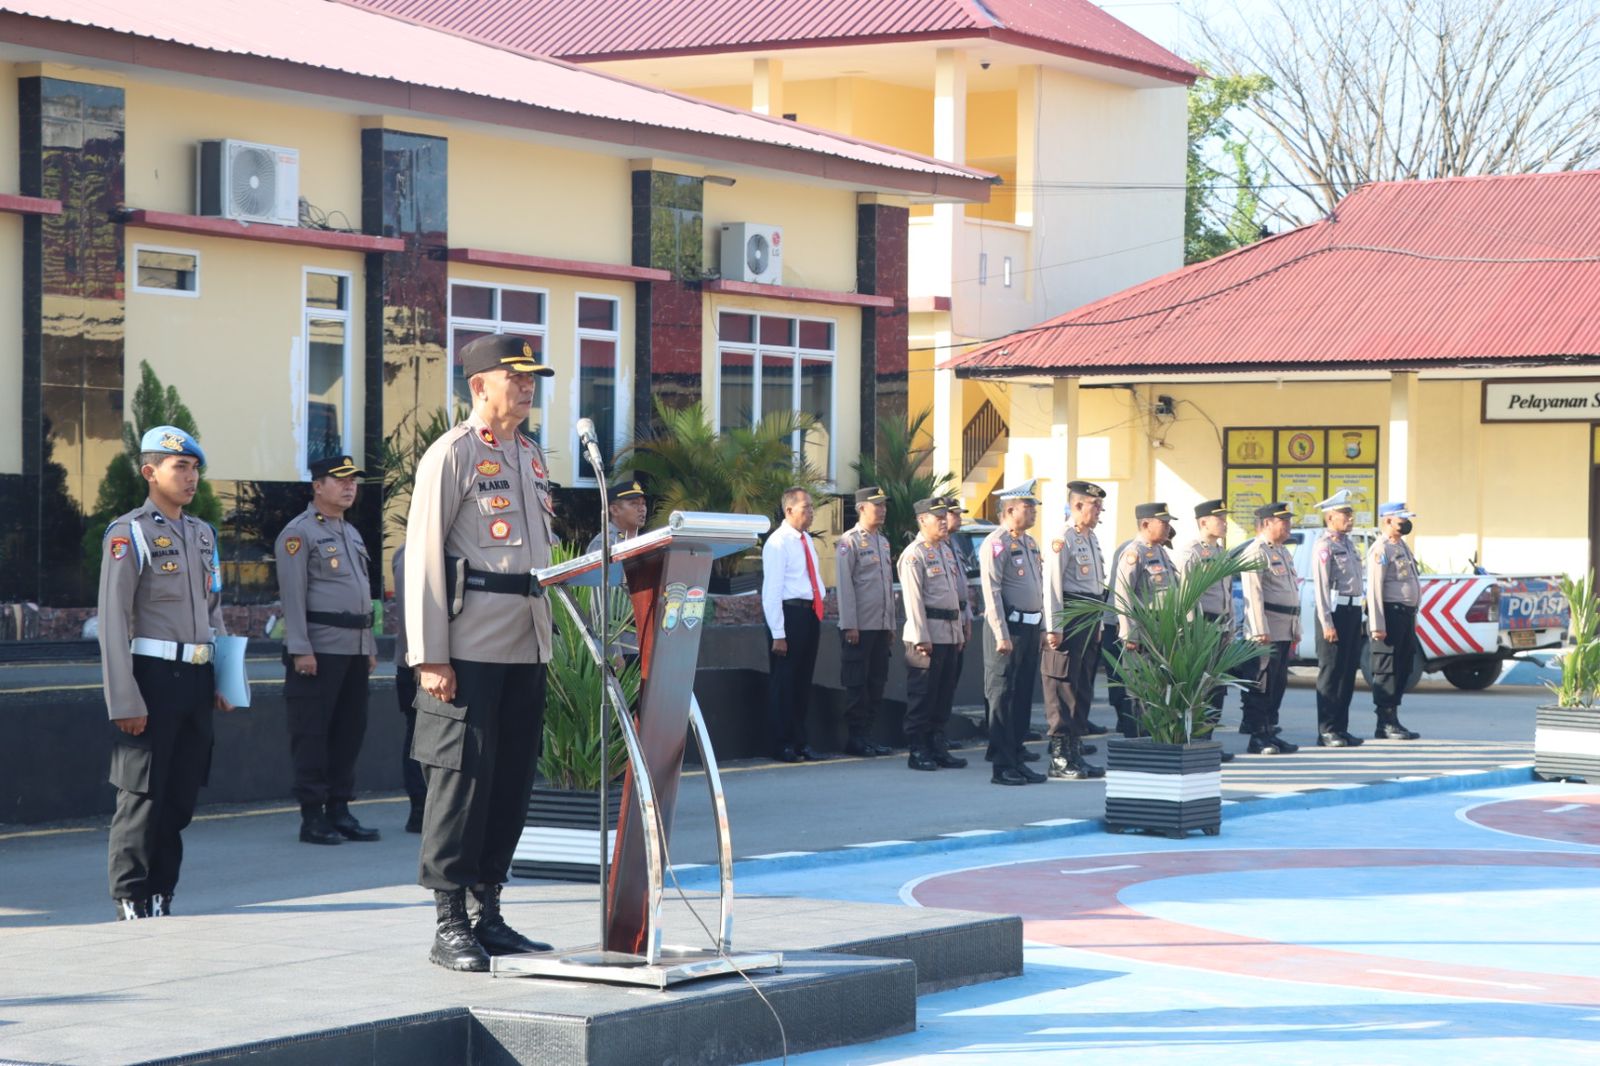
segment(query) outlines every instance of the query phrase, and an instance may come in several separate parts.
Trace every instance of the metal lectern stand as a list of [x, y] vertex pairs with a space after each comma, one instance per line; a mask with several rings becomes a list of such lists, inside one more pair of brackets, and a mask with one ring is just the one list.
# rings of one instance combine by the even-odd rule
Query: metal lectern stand
[[[571, 978], [663, 988], [682, 981], [756, 969], [782, 968], [781, 952], [732, 952], [733, 861], [727, 811], [712, 743], [692, 690], [712, 561], [751, 548], [771, 526], [766, 517], [674, 511], [666, 528], [611, 546], [608, 584], [627, 587], [634, 610], [642, 672], [636, 722], [606, 653], [609, 634], [596, 634], [568, 591], [571, 586], [602, 586], [602, 553], [598, 551], [534, 573], [537, 579], [574, 619], [602, 673], [609, 696], [597, 714], [615, 713], [628, 755], [615, 847], [608, 874], [602, 834], [601, 943], [564, 951], [492, 957], [493, 974]], [[687, 739], [692, 730], [705, 769], [716, 829], [720, 879], [720, 920], [714, 931], [715, 946], [703, 949], [663, 946], [660, 918], [670, 837]]]

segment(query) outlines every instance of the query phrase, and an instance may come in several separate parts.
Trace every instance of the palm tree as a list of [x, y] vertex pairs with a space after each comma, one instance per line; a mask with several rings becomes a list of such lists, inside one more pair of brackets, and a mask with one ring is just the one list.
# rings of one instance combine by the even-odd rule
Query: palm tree
[[933, 450], [931, 445], [918, 447], [915, 442], [931, 415], [931, 411], [925, 408], [905, 425], [892, 421], [882, 424], [879, 433], [880, 440], [876, 455], [863, 455], [851, 465], [859, 477], [859, 485], [880, 487], [888, 497], [884, 533], [897, 551], [916, 537], [917, 527], [913, 506], [916, 500], [954, 493], [958, 489], [954, 478], [947, 474], [936, 474], [926, 469]]
[[[651, 496], [657, 501], [650, 525], [660, 525], [673, 510], [702, 511], [778, 516], [783, 490], [796, 485], [817, 496], [825, 475], [804, 458], [804, 448], [796, 448], [796, 440], [819, 426], [815, 415], [797, 411], [776, 411], [765, 414], [752, 426], [739, 426], [720, 432], [713, 427], [701, 403], [675, 408], [655, 399], [658, 427], [635, 440], [617, 460], [617, 470], [631, 469], [644, 476]], [[718, 560], [717, 572], [725, 577], [733, 575], [739, 556]]]

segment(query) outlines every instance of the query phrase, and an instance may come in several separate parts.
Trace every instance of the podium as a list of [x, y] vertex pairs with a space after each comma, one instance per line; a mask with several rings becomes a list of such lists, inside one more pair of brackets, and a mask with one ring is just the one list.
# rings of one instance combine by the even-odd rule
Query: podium
[[[608, 861], [602, 833], [600, 943], [563, 951], [492, 957], [493, 974], [556, 977], [663, 988], [687, 980], [758, 969], [782, 968], [780, 952], [732, 952], [733, 884], [729, 819], [712, 744], [693, 691], [711, 567], [714, 560], [752, 548], [771, 525], [766, 517], [673, 511], [666, 527], [610, 547], [608, 571], [600, 550], [533, 573], [549, 597], [570, 614], [601, 671], [609, 696], [597, 715], [615, 714], [628, 756], [615, 844]], [[660, 918], [670, 855], [669, 845], [687, 741], [693, 735], [706, 773], [716, 832], [719, 874], [719, 916], [706, 948], [664, 946]], [[570, 587], [625, 587], [633, 607], [641, 670], [637, 715], [632, 714], [605, 650], [607, 638], [580, 609], [568, 591]], [[607, 789], [600, 789], [602, 812]]]

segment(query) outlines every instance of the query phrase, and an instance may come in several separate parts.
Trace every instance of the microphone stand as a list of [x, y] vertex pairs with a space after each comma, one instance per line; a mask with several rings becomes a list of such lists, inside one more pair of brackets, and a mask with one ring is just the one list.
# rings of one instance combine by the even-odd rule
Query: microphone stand
[[[612, 702], [610, 686], [605, 683], [605, 674], [610, 668], [610, 602], [609, 573], [611, 564], [609, 506], [605, 469], [597, 442], [591, 437], [585, 444], [585, 453], [597, 479], [601, 505], [601, 565], [596, 615], [599, 620], [599, 634], [603, 662], [599, 664], [601, 675], [601, 700], [599, 710], [599, 851], [600, 953], [605, 953], [609, 922], [608, 899], [609, 836], [608, 829], [608, 707]], [[611, 708], [618, 714], [623, 713], [620, 708]]]

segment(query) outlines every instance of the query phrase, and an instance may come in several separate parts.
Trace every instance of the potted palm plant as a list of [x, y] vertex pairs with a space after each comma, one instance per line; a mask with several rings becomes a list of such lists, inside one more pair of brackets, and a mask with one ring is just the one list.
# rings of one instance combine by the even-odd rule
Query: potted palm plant
[[1561, 674], [1560, 683], [1547, 683], [1557, 702], [1536, 708], [1535, 775], [1544, 779], [1579, 779], [1592, 783], [1600, 782], [1600, 614], [1594, 596], [1594, 575], [1592, 571], [1577, 581], [1564, 577], [1559, 582], [1570, 608], [1569, 648], [1558, 658]]
[[[607, 709], [602, 741], [601, 719], [603, 678], [578, 625], [563, 605], [552, 604], [554, 649], [546, 672], [547, 690], [543, 745], [538, 764], [539, 782], [530, 795], [525, 826], [514, 855], [513, 872], [516, 876], [594, 883], [598, 877], [600, 838], [599, 792], [604, 785], [607, 795], [605, 831], [614, 833], [621, 801], [621, 780], [628, 761], [619, 727]], [[613, 636], [632, 628], [631, 608], [625, 596], [614, 595], [607, 629]], [[637, 697], [640, 679], [638, 662], [631, 661], [618, 676], [630, 706]], [[572, 586], [569, 590], [584, 617], [591, 617], [598, 589]], [[552, 566], [582, 554], [573, 546], [562, 544], [552, 547]], [[605, 782], [601, 782], [601, 745], [605, 745]]]
[[[657, 525], [674, 511], [702, 511], [777, 516], [781, 495], [790, 486], [803, 487], [816, 499], [824, 474], [804, 458], [803, 437], [817, 430], [817, 418], [800, 411], [770, 411], [753, 424], [717, 431], [700, 403], [674, 408], [656, 399], [658, 427], [635, 440], [617, 462], [618, 469], [632, 469], [643, 476], [656, 505], [651, 525]], [[743, 554], [715, 562], [709, 591], [716, 593], [747, 591], [759, 587], [760, 573], [738, 573]], [[757, 556], [744, 563], [747, 568], [760, 562]]]
[[[1212, 692], [1219, 686], [1241, 687], [1235, 673], [1260, 652], [1257, 646], [1237, 641], [1232, 629], [1204, 621], [1197, 607], [1205, 590], [1255, 568], [1257, 564], [1227, 555], [1198, 564], [1159, 597], [1145, 603], [1118, 598], [1110, 605], [1117, 614], [1127, 618], [1140, 633], [1140, 654], [1126, 656], [1118, 663], [1122, 682], [1136, 709], [1143, 736], [1134, 739], [1114, 737], [1107, 741], [1105, 828], [1113, 833], [1134, 829], [1181, 837], [1196, 828], [1212, 836], [1220, 832], [1221, 744], [1210, 737], [1211, 725], [1205, 720]], [[1076, 600], [1058, 615], [1058, 625], [1077, 628], [1100, 624], [1104, 604]]]

